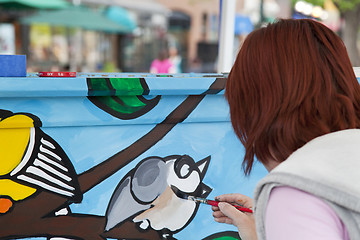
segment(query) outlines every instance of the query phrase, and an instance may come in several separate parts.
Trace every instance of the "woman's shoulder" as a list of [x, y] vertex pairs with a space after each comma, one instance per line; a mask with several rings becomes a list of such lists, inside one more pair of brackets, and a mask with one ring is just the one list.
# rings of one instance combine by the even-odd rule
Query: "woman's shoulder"
[[266, 236], [270, 239], [295, 239], [349, 239], [346, 228], [334, 210], [323, 200], [313, 195], [295, 188], [286, 186], [279, 186], [272, 189], [266, 209], [265, 222]]

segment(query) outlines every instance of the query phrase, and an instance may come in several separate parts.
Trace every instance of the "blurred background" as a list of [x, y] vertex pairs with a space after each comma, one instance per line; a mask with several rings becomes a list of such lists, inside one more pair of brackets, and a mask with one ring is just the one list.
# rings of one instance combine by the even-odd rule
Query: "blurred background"
[[[174, 66], [172, 73], [187, 72], [216, 72], [218, 57], [221, 10], [222, 5], [225, 0], [54, 0], [0, 0], [0, 54], [27, 54], [28, 72], [49, 71], [108, 72], [149, 72], [152, 61], [165, 49]], [[324, 23], [342, 38], [348, 50], [353, 66], [360, 66], [359, 52], [360, 0], [236, 0], [233, 58], [235, 57], [243, 40], [251, 31], [279, 18], [312, 18]]]

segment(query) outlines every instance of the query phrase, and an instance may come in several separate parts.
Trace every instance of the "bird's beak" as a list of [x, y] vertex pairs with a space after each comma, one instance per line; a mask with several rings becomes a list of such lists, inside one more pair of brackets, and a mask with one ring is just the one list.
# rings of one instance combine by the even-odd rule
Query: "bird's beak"
[[202, 181], [205, 175], [208, 168], [210, 162], [211, 156], [209, 156], [205, 158], [197, 162], [196, 161], [196, 165], [200, 171], [200, 173], [201, 181]]
[[205, 198], [211, 193], [212, 189], [213, 188], [211, 188], [207, 185], [203, 183], [201, 183], [200, 186], [201, 191], [200, 196], [201, 198]]

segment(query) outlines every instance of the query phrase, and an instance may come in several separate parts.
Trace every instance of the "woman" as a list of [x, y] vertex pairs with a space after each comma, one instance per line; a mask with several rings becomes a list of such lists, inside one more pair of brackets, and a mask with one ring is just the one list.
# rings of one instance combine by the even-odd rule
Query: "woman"
[[164, 49], [162, 49], [159, 53], [158, 58], [152, 61], [150, 68], [150, 73], [173, 73], [175, 72], [174, 67], [172, 63], [168, 57], [167, 51]]
[[[245, 148], [243, 167], [246, 175], [250, 174], [256, 157], [270, 172], [257, 186], [254, 196], [254, 206], [251, 199], [240, 194], [225, 194], [216, 198], [221, 202], [219, 208], [213, 207], [215, 221], [236, 225], [242, 240], [265, 239], [269, 240], [298, 239], [360, 239], [360, 89], [344, 45], [340, 38], [323, 24], [309, 19], [295, 20], [289, 19], [279, 21], [251, 33], [244, 42], [228, 78], [225, 95], [229, 103], [231, 119], [234, 130]], [[254, 215], [238, 211], [226, 202], [234, 202], [254, 209]]]

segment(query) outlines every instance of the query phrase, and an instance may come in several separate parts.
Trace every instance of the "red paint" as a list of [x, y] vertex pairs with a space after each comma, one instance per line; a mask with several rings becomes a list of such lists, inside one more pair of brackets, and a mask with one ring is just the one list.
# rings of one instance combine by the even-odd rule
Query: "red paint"
[[40, 77], [76, 77], [76, 72], [39, 72], [38, 75]]
[[[252, 210], [248, 208], [242, 207], [238, 205], [230, 204], [233, 206], [237, 209], [243, 212], [253, 213], [253, 211]], [[209, 200], [207, 200], [207, 204], [218, 207], [219, 201]]]

